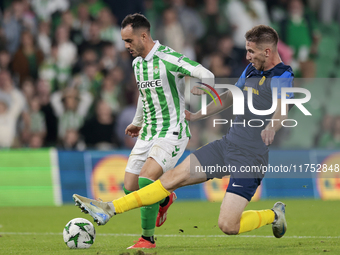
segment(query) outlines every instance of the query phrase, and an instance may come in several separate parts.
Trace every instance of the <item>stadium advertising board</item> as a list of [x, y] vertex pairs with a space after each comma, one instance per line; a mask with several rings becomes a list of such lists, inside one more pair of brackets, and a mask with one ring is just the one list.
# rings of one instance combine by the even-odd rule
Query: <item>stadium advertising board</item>
[[55, 156], [56, 152], [53, 150], [48, 149], [36, 150], [23, 150], [14, 150], [2, 151], [0, 154], [0, 206], [36, 206], [57, 205], [61, 204], [58, 163]]
[[123, 190], [125, 170], [126, 164], [127, 166], [128, 157], [124, 155], [111, 155], [103, 158], [99, 160], [93, 168], [91, 179], [91, 187], [92, 193], [94, 198], [98, 199], [99, 198], [104, 201], [108, 201], [119, 198], [125, 195]]

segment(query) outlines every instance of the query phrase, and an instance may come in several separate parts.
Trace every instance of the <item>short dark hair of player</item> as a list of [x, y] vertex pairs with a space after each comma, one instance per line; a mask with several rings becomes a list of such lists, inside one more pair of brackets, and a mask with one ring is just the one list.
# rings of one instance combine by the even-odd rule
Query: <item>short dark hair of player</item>
[[273, 44], [276, 48], [279, 38], [279, 37], [276, 31], [272, 28], [268, 26], [264, 25], [258, 25], [249, 30], [245, 35], [246, 40], [250, 42], [253, 42], [257, 44]]
[[130, 14], [126, 16], [122, 22], [121, 27], [122, 29], [129, 25], [134, 29], [144, 28], [148, 30], [146, 31], [150, 31], [150, 23], [144, 15], [137, 13], [133, 14]]

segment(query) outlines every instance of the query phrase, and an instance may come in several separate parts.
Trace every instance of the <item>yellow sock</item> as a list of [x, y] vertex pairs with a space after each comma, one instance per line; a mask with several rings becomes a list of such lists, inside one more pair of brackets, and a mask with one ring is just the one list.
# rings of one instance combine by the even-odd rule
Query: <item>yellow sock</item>
[[129, 210], [147, 205], [151, 205], [165, 198], [169, 195], [170, 195], [170, 192], [165, 189], [159, 180], [158, 180], [153, 183], [137, 191], [131, 193], [118, 199], [113, 201], [113, 204], [115, 208], [117, 214], [122, 213]]
[[252, 210], [245, 211], [243, 212], [241, 217], [240, 224], [239, 234], [242, 233], [250, 231], [261, 227], [265, 225], [270, 224], [274, 221], [275, 217], [275, 213], [271, 210], [270, 209], [266, 210], [262, 210], [258, 211]]

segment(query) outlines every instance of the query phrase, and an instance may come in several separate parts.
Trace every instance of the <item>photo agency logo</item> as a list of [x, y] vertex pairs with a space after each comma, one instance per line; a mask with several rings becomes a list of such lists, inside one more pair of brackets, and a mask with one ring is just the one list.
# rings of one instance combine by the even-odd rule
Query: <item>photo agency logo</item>
[[[206, 94], [203, 94], [205, 98], [202, 97], [202, 100], [205, 100], [204, 108], [202, 108], [202, 111], [203, 115], [206, 115], [206, 95], [207, 93], [212, 99], [214, 102], [216, 106], [217, 104], [217, 103], [214, 97], [210, 92], [210, 91], [201, 87], [199, 87], [197, 88], [203, 90]], [[208, 88], [212, 91], [214, 92], [218, 99], [222, 107], [222, 102], [220, 97], [216, 90], [211, 86], [202, 82], [197, 82], [197, 83], [207, 87]], [[203, 112], [204, 110], [204, 114]], [[203, 107], [203, 104], [202, 105]]]
[[[250, 112], [254, 115], [260, 116], [258, 119], [250, 119], [248, 120], [244, 119], [243, 122], [233, 122], [233, 120], [221, 119], [213, 119], [213, 126], [230, 123], [231, 126], [236, 125], [240, 125], [252, 127], [261, 127], [266, 125], [265, 122], [271, 122], [273, 127], [276, 121], [280, 121], [279, 119], [259, 119], [263, 116], [267, 116], [272, 114], [276, 111], [278, 104], [278, 93], [287, 96], [281, 97], [281, 116], [287, 115], [287, 105], [295, 105], [304, 115], [308, 116], [312, 115], [303, 104], [307, 103], [311, 99], [311, 95], [310, 91], [304, 88], [296, 87], [281, 87], [279, 93], [277, 87], [272, 87], [272, 106], [268, 109], [260, 110], [255, 108], [253, 102], [253, 94], [259, 95], [260, 91], [250, 87], [244, 87], [243, 91], [237, 86], [229, 84], [215, 84], [215, 89], [227, 89], [231, 91], [233, 100], [233, 115], [245, 115], [245, 103], [244, 90], [247, 94], [247, 105]], [[201, 95], [201, 111], [202, 115], [207, 115], [207, 94], [211, 97], [216, 105], [216, 101], [208, 90], [200, 87], [206, 94]], [[288, 118], [281, 121], [282, 127], [294, 127], [298, 125], [298, 121], [295, 119], [288, 119]], [[222, 106], [222, 102], [220, 97], [214, 88], [204, 83], [197, 82], [205, 86], [215, 93]], [[293, 95], [295, 93], [300, 93], [305, 95], [298, 98], [291, 98], [287, 95]]]

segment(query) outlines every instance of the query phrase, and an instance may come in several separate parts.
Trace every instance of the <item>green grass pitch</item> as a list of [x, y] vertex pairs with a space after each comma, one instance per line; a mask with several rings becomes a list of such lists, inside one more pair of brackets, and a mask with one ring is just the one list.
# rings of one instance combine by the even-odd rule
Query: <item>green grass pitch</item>
[[[92, 254], [96, 255], [113, 254], [162, 254], [281, 254], [318, 254], [323, 253], [340, 254], [340, 235], [339, 231], [340, 223], [340, 201], [294, 200], [282, 199], [287, 204], [286, 215], [288, 223], [288, 231], [283, 238], [277, 239], [272, 236], [271, 226], [265, 226], [257, 230], [236, 236], [226, 236], [219, 229], [217, 225], [220, 203], [198, 202], [177, 202], [170, 208], [167, 222], [160, 228], [156, 228], [157, 245], [156, 249], [140, 251], [132, 250], [126, 250], [141, 233], [140, 226], [139, 209], [115, 216], [106, 226], [95, 226], [97, 234], [95, 241], [91, 248], [83, 250], [71, 250], [64, 243], [62, 237], [62, 230], [66, 223], [73, 218], [82, 217], [88, 219], [93, 222], [91, 217], [80, 212], [78, 208], [70, 205], [59, 207], [0, 207], [0, 254], [32, 254], [36, 255], [45, 254]], [[247, 208], [257, 210], [271, 208], [275, 201], [269, 200], [250, 203]]]

